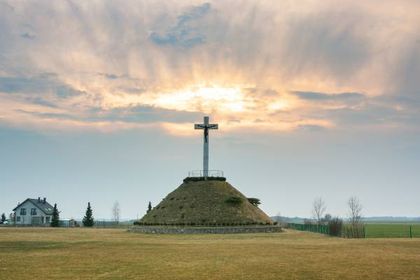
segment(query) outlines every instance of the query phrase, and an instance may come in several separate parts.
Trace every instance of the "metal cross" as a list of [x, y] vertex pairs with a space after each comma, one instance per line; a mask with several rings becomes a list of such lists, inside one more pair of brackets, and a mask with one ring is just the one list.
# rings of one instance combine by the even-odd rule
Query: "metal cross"
[[204, 119], [204, 123], [202, 124], [195, 124], [194, 127], [196, 129], [203, 129], [204, 131], [204, 137], [203, 156], [203, 175], [206, 179], [208, 177], [208, 173], [209, 151], [209, 129], [218, 129], [218, 124], [209, 124], [209, 117], [205, 115]]

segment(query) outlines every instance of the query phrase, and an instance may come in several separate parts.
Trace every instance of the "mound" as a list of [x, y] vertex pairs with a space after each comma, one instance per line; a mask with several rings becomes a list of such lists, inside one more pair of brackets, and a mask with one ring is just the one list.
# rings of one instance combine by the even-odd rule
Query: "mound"
[[219, 180], [195, 181], [187, 179], [178, 188], [169, 194], [154, 208], [140, 220], [140, 224], [151, 225], [149, 224], [160, 225], [239, 225], [262, 224], [272, 224], [271, 220], [262, 210], [250, 203], [246, 197], [231, 185], [227, 182]]

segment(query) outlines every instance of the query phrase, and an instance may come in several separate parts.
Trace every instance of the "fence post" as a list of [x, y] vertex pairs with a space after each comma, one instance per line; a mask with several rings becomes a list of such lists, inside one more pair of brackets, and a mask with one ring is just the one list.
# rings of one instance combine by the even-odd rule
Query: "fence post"
[[410, 235], [410, 238], [412, 238], [412, 226], [411, 224], [409, 229], [410, 231], [409, 230]]

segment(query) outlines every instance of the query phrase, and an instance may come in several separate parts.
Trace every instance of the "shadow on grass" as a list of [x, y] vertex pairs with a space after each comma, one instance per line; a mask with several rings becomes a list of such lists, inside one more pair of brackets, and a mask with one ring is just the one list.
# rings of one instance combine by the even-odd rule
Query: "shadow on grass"
[[99, 243], [97, 242], [63, 242], [41, 241], [0, 241], [0, 252], [4, 253], [9, 252], [23, 251], [27, 252], [29, 251], [50, 250], [68, 248], [81, 245], [86, 244], [92, 245], [92, 243]]

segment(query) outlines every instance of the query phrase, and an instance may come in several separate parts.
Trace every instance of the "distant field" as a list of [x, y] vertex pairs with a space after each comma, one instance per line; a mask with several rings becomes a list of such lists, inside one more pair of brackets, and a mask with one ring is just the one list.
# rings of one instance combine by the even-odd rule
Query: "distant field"
[[261, 234], [207, 235], [148, 235], [128, 232], [120, 229], [95, 229], [73, 228], [60, 229], [46, 228], [0, 228], [0, 279], [139, 279], [158, 280], [171, 279], [419, 279], [420, 271], [420, 239], [396, 238], [354, 239], [334, 238], [320, 234], [290, 230], [283, 233]]
[[408, 224], [400, 223], [402, 224], [394, 223], [388, 223], [384, 224], [376, 223], [371, 224], [366, 224], [365, 226], [366, 238], [381, 237], [413, 237], [420, 238], [420, 224]]

